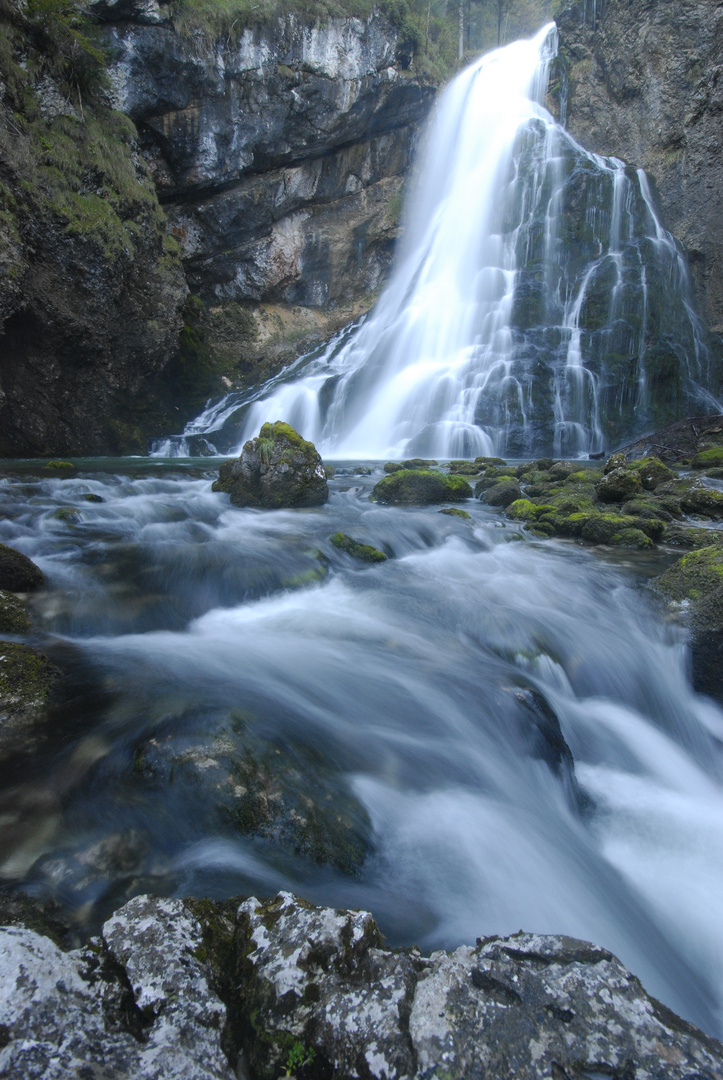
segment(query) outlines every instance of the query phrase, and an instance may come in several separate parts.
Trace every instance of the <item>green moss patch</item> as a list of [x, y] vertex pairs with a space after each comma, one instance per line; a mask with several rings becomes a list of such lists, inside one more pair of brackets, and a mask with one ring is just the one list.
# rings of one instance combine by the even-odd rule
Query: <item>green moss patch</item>
[[334, 547], [343, 552], [358, 560], [369, 563], [383, 562], [387, 560], [387, 555], [376, 548], [370, 545], [359, 543], [343, 532], [337, 532], [330, 537], [330, 542]]
[[423, 505], [449, 501], [458, 502], [472, 497], [472, 489], [463, 477], [447, 475], [437, 471], [413, 469], [406, 468], [387, 475], [375, 485], [372, 494], [373, 500], [386, 505]]

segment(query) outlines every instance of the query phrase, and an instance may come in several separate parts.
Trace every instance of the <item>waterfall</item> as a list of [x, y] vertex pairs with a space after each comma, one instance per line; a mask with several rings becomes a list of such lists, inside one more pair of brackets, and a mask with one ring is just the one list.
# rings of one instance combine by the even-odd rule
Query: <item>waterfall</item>
[[233, 394], [206, 410], [178, 439], [157, 445], [157, 454], [189, 453], [192, 436], [202, 436], [211, 451], [234, 452], [268, 420], [285, 419], [331, 458], [379, 458], [424, 455], [446, 458], [496, 453], [524, 456], [539, 453], [585, 455], [678, 417], [681, 408], [709, 411], [719, 405], [706, 388], [710, 364], [705, 331], [694, 310], [685, 258], [659, 221], [646, 176], [619, 161], [586, 152], [543, 107], [550, 64], [557, 52], [557, 30], [551, 22], [529, 40], [519, 41], [484, 56], [461, 73], [440, 96], [427, 132], [405, 217], [404, 239], [388, 284], [369, 316], [322, 351], [303, 358], [252, 395]]

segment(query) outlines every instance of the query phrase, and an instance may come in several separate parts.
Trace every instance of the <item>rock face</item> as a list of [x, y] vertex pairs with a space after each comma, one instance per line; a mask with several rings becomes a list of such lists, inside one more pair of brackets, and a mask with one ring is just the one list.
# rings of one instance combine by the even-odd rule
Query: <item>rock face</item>
[[291, 14], [266, 26], [218, 36], [198, 28], [182, 34], [170, 23], [128, 22], [105, 4], [105, 19], [124, 19], [107, 26], [106, 37], [115, 57], [112, 73], [116, 106], [132, 117], [140, 132], [143, 151], [182, 250], [190, 287], [204, 302], [203, 332], [209, 347], [232, 361], [233, 377], [262, 357], [288, 360], [364, 311], [390, 264], [397, 229], [401, 184], [408, 168], [418, 126], [430, 108], [436, 90], [403, 71], [397, 59], [399, 32], [378, 12], [366, 20], [347, 18], [315, 23]]
[[85, 948], [64, 953], [47, 938], [17, 925], [0, 930], [0, 966], [4, 1048], [0, 1052], [0, 1072], [17, 1080], [53, 1080], [79, 1074], [171, 1080], [244, 1077], [273, 1080], [296, 1064], [299, 1078], [335, 1076], [335, 1080], [427, 1080], [442, 1076], [467, 1080], [493, 1076], [502, 1080], [562, 1080], [594, 1075], [654, 1080], [718, 1080], [723, 1074], [723, 1047], [649, 997], [640, 984], [608, 951], [572, 938], [521, 933], [423, 957], [416, 948], [388, 951], [369, 913], [314, 907], [283, 892], [266, 903], [251, 898], [240, 904], [136, 898], [119, 910]]
[[321, 458], [312, 443], [305, 440], [287, 424], [279, 421], [273, 424], [263, 424], [258, 437], [245, 443], [240, 457], [221, 466], [218, 480], [213, 483], [213, 490], [228, 493], [234, 506], [269, 509], [313, 507], [326, 503], [329, 497], [327, 481]]
[[63, 48], [91, 73], [98, 64], [91, 47], [85, 48], [76, 26], [55, 13], [59, 5], [2, 5], [0, 15], [0, 237], [0, 456], [97, 453], [120, 450], [127, 441], [123, 420], [148, 377], [161, 370], [175, 353], [187, 291], [176, 243], [170, 238], [146, 165], [139, 156], [133, 125], [104, 101], [100, 72], [70, 88], [66, 76], [72, 66]]
[[720, 72], [723, 61], [723, 8], [706, 0], [682, 0], [674, 5], [651, 3], [647, 0], [607, 0], [597, 4], [588, 0], [572, 0], [556, 16], [561, 38], [561, 52], [567, 67], [563, 80], [563, 107], [570, 132], [588, 148], [602, 154], [615, 155], [646, 169], [655, 180], [665, 217], [665, 224], [686, 247], [702, 314], [714, 331], [723, 333], [723, 198], [720, 177], [723, 94]]

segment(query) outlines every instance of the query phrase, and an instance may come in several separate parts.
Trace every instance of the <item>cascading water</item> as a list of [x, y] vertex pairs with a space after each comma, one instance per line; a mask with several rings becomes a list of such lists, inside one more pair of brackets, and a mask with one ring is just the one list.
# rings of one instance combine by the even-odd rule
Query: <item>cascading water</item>
[[331, 457], [470, 456], [484, 453], [582, 455], [678, 417], [678, 410], [715, 411], [719, 404], [707, 390], [711, 375], [705, 332], [693, 309], [685, 259], [658, 220], [645, 174], [583, 150], [543, 107], [550, 63], [556, 52], [556, 30], [552, 23], [532, 38], [490, 53], [461, 73], [442, 95], [432, 120], [406, 219], [405, 237], [390, 282], [368, 319], [323, 351], [299, 362], [251, 397], [233, 394], [189, 426], [183, 438], [157, 444], [156, 454], [189, 453], [190, 436], [201, 436], [222, 453], [236, 450], [268, 420], [284, 419]]

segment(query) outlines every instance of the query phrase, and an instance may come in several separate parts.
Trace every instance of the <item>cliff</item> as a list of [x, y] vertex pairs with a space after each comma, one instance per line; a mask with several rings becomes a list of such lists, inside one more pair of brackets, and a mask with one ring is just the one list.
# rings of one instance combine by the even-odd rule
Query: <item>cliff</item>
[[190, 289], [199, 298], [188, 329], [230, 379], [255, 382], [367, 309], [390, 264], [396, 237], [403, 179], [409, 169], [416, 133], [432, 102], [436, 88], [405, 71], [398, 31], [378, 12], [365, 19], [341, 18], [315, 22], [290, 14], [266, 24], [219, 36], [201, 27], [184, 28], [165, 21], [160, 8], [157, 23], [124, 21], [109, 25], [105, 34], [114, 58], [111, 71], [116, 106], [133, 119], [174, 236], [180, 243]]
[[614, 155], [647, 170], [655, 182], [667, 228], [685, 245], [701, 314], [713, 331], [723, 333], [723, 186], [721, 182], [721, 151], [723, 136], [723, 5], [709, 0], [685, 0], [663, 4], [648, 0], [575, 0], [564, 5], [556, 17], [560, 33], [562, 57], [566, 67], [566, 119], [570, 132], [587, 148], [601, 154]]
[[288, 15], [240, 32], [171, 22], [169, 9], [149, 0], [100, 0], [91, 6], [97, 28], [63, 0], [24, 5], [0, 2], [0, 270], [3, 286], [0, 304], [0, 456], [145, 452], [147, 435], [178, 429], [210, 393], [233, 383], [255, 383], [368, 308], [391, 260], [404, 181], [419, 124], [431, 105], [436, 87], [409, 75], [399, 32], [383, 16], [315, 20]]

